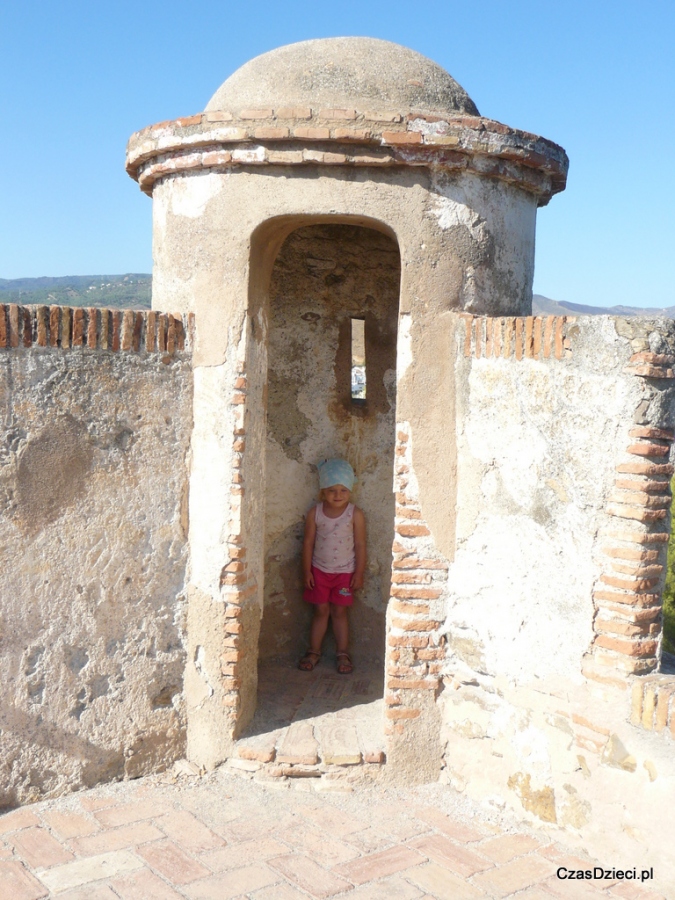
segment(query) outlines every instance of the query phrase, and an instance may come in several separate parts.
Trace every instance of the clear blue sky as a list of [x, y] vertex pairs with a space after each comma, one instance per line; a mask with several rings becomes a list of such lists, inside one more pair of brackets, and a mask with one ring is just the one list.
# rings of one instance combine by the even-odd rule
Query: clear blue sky
[[591, 304], [675, 305], [675, 209], [675, 3], [671, 0], [567, 0], [565, 4], [526, 0], [483, 0], [479, 3], [433, 0], [343, 0], [339, 3], [260, 0], [256, 3], [204, 0], [194, 3], [171, 0], [116, 0], [106, 3], [78, 0], [5, 0], [0, 6], [0, 109], [3, 135], [0, 144], [0, 278], [151, 271], [151, 202], [124, 173], [124, 147], [130, 134], [148, 124], [201, 111], [219, 84], [246, 60], [279, 45], [315, 37], [365, 35], [402, 43], [438, 61], [466, 88], [484, 115], [538, 133], [565, 146], [571, 161], [568, 188], [539, 213], [535, 291], [559, 300]]

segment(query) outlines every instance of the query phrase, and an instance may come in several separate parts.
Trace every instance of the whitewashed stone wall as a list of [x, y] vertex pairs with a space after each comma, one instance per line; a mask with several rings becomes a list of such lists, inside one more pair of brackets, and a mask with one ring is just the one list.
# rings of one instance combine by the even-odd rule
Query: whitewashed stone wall
[[183, 695], [188, 452], [192, 423], [192, 380], [190, 354], [185, 348], [187, 321], [154, 313], [10, 307], [0, 306], [0, 680], [3, 686], [0, 708], [0, 808], [106, 781], [156, 771], [185, 753], [185, 718]]
[[[658, 668], [660, 656], [660, 607], [669, 523], [670, 447], [673, 437], [675, 330], [670, 320], [624, 320], [605, 317], [570, 319], [487, 319], [464, 317], [456, 331], [457, 531], [454, 559], [446, 558], [447, 582], [439, 582], [428, 642], [447, 648], [436, 692], [441, 711], [442, 779], [488, 804], [510, 807], [556, 834], [563, 827], [568, 839], [602, 859], [631, 859], [660, 870], [661, 884], [671, 884], [675, 874], [666, 822], [675, 785], [671, 703], [675, 682], [667, 675], [640, 676]], [[415, 430], [409, 435], [411, 469], [415, 467]], [[426, 556], [436, 556], [432, 526]]]

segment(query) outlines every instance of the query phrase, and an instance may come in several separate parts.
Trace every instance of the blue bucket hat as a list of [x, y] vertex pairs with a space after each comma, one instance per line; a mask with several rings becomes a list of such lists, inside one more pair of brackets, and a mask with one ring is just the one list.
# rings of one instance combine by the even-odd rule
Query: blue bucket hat
[[344, 486], [351, 492], [354, 484], [357, 480], [352, 467], [346, 460], [335, 458], [331, 458], [318, 463], [319, 481], [321, 489], [328, 488], [338, 484]]

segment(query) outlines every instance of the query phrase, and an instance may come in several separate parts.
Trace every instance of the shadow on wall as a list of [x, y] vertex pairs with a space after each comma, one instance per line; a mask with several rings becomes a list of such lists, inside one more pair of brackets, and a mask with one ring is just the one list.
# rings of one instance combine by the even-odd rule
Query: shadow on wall
[[[267, 446], [266, 451], [265, 602], [260, 641], [260, 659], [295, 656], [305, 651], [311, 610], [302, 601], [301, 549], [305, 514], [318, 497], [317, 461], [339, 455], [351, 461], [359, 479], [353, 500], [364, 509], [368, 530], [368, 563], [365, 586], [351, 611], [352, 648], [356, 657], [383, 659], [385, 610], [389, 595], [394, 516], [393, 476], [396, 388], [396, 340], [401, 261], [395, 240], [383, 233], [362, 226], [321, 224], [297, 229], [285, 240], [274, 265], [269, 293]], [[352, 319], [365, 321], [365, 367], [367, 375], [367, 400], [352, 398]]]

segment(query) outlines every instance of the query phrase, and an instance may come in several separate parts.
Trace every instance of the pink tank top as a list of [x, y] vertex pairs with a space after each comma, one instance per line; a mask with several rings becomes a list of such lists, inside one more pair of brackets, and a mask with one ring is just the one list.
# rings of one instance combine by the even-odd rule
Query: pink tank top
[[315, 508], [316, 535], [312, 560], [312, 565], [323, 572], [334, 574], [339, 573], [352, 573], [355, 569], [355, 559], [353, 523], [354, 504], [350, 503], [338, 518], [330, 518], [323, 513], [323, 504], [319, 503]]

